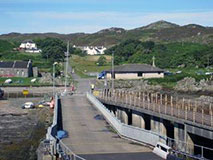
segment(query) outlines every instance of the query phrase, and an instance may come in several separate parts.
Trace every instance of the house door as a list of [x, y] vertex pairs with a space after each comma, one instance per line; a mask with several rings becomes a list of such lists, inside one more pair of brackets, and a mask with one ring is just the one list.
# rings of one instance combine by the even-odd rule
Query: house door
[[112, 75], [112, 79], [115, 79], [115, 73], [114, 72], [110, 75]]

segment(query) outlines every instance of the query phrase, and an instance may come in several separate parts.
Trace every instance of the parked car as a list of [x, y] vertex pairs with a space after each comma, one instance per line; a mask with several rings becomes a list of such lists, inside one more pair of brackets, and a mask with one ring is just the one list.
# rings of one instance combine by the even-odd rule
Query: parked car
[[22, 105], [22, 109], [31, 109], [35, 107], [34, 103], [32, 102], [27, 102]]
[[103, 71], [100, 73], [99, 74], [97, 77], [99, 79], [104, 79], [106, 75], [106, 71]]
[[1, 88], [0, 90], [0, 98], [3, 98], [4, 94], [4, 92]]
[[50, 106], [49, 105], [49, 103], [51, 102], [43, 100], [41, 101], [36, 105]]
[[160, 142], [158, 142], [153, 150], [153, 154], [154, 153], [164, 159], [167, 159], [167, 155], [170, 153], [171, 149], [171, 147], [167, 146], [167, 145]]
[[30, 81], [33, 83], [35, 83], [37, 79], [35, 78]]
[[183, 72], [179, 70], [179, 71], [176, 72], [176, 74], [179, 74]]
[[168, 76], [173, 75], [173, 73], [169, 71], [165, 71], [167, 72], [164, 72], [164, 75]]
[[4, 83], [8, 84], [12, 83], [12, 79], [6, 79]]
[[213, 72], [206, 72], [205, 75], [213, 75]]

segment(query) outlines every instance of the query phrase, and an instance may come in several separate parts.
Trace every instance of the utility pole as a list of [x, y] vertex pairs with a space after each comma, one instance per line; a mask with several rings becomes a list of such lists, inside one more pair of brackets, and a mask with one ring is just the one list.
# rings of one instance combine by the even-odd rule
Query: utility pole
[[55, 66], [53, 62], [53, 71], [52, 75], [53, 79], [53, 98], [55, 95]]
[[114, 50], [112, 53], [112, 72], [111, 76], [112, 80], [112, 88], [114, 91], [114, 77], [115, 79], [114, 70]]
[[65, 89], [64, 91], [66, 94], [67, 90], [67, 85], [68, 71], [68, 64], [69, 58], [68, 60], [69, 52], [69, 40], [67, 43], [67, 49], [66, 56], [66, 60], [65, 73]]
[[54, 62], [53, 65], [53, 98], [55, 95], [55, 67], [58, 63], [59, 62]]

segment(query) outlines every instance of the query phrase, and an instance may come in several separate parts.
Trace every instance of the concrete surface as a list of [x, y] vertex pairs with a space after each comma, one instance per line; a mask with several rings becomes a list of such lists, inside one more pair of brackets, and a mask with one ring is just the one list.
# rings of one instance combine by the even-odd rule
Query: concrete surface
[[90, 159], [96, 160], [97, 159], [132, 159], [151, 159], [155, 160], [160, 159], [152, 153], [150, 149], [146, 147], [132, 142], [127, 140], [121, 139], [111, 128], [104, 119], [100, 112], [96, 108], [92, 106], [83, 93], [84, 93], [90, 89], [90, 84], [92, 80], [80, 79], [78, 81], [77, 94], [70, 96], [62, 97], [63, 129], [69, 132], [69, 137], [62, 141], [75, 153], [82, 156], [89, 160]]

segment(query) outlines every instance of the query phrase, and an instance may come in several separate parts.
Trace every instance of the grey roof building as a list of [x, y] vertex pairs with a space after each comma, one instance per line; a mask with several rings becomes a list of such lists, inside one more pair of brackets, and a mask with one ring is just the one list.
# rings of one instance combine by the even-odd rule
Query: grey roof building
[[0, 77], [29, 77], [33, 76], [32, 62], [30, 60], [28, 61], [21, 61], [5, 62], [0, 62]]
[[116, 79], [132, 79], [149, 78], [163, 78], [164, 76], [164, 70], [157, 67], [154, 67], [150, 65], [146, 64], [126, 64], [124, 65], [116, 66], [114, 69], [113, 76], [111, 72], [111, 70], [107, 70], [106, 72], [108, 80], [109, 78], [110, 80], [111, 76], [115, 78]]

